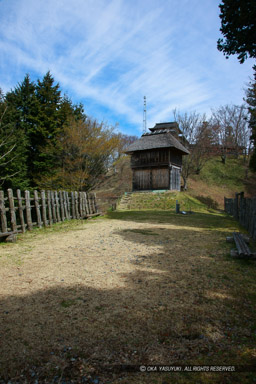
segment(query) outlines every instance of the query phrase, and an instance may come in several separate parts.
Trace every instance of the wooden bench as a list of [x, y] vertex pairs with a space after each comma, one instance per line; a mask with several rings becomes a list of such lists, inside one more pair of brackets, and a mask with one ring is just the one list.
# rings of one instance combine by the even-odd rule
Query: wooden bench
[[228, 243], [229, 242], [234, 241], [236, 245], [236, 249], [232, 249], [231, 252], [231, 256], [239, 258], [256, 258], [256, 253], [251, 251], [247, 244], [249, 241], [249, 239], [244, 235], [238, 232], [234, 232], [232, 237], [227, 238]]

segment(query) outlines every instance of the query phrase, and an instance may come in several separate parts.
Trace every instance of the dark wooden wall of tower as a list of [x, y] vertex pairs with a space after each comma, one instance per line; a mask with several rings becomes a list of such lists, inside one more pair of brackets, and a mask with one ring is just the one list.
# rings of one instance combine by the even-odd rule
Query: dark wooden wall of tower
[[146, 190], [171, 189], [180, 190], [180, 174], [182, 162], [182, 156], [181, 152], [175, 149], [164, 148], [162, 149], [154, 149], [134, 152], [131, 157], [131, 167], [133, 171], [133, 190]]

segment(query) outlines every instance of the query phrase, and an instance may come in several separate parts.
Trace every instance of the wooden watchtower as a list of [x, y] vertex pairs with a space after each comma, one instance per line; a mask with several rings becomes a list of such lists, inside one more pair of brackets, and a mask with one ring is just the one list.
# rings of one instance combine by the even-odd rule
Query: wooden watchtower
[[131, 155], [131, 166], [133, 173], [133, 191], [150, 190], [175, 190], [180, 191], [180, 177], [182, 165], [182, 156], [190, 154], [189, 153], [188, 149], [180, 142], [182, 134], [176, 122], [170, 122], [166, 123], [157, 123], [154, 128], [150, 128], [150, 133], [145, 133], [136, 141], [129, 146], [125, 152]]

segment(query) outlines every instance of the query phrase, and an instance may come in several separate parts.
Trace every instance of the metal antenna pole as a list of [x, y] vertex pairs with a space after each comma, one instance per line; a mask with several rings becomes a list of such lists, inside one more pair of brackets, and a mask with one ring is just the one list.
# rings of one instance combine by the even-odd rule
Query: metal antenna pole
[[147, 131], [147, 124], [146, 109], [146, 96], [144, 96], [144, 103], [143, 118], [143, 133], [145, 134]]

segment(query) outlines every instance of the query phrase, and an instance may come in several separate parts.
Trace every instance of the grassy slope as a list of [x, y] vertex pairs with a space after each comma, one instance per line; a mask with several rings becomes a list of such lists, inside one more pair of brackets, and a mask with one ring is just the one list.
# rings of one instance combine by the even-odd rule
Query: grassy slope
[[244, 191], [247, 196], [255, 195], [256, 185], [256, 175], [252, 175], [249, 171], [248, 178], [246, 178], [246, 167], [243, 161], [243, 158], [236, 159], [232, 158], [228, 158], [225, 165], [221, 163], [220, 159], [217, 157], [209, 160], [202, 170], [200, 175], [193, 175], [189, 180], [189, 187], [188, 191], [193, 197], [202, 196], [208, 196], [218, 203], [219, 207], [223, 207], [223, 196], [232, 197], [237, 192]]
[[[166, 210], [175, 211], [176, 201], [180, 204], [180, 211], [188, 211], [205, 212], [212, 211], [212, 206], [213, 202], [209, 199], [200, 201], [200, 200], [192, 196], [188, 193], [180, 192], [166, 192], [162, 193], [133, 193], [131, 201], [129, 205], [128, 204], [128, 209], [135, 210]], [[209, 203], [208, 205], [205, 203]]]

